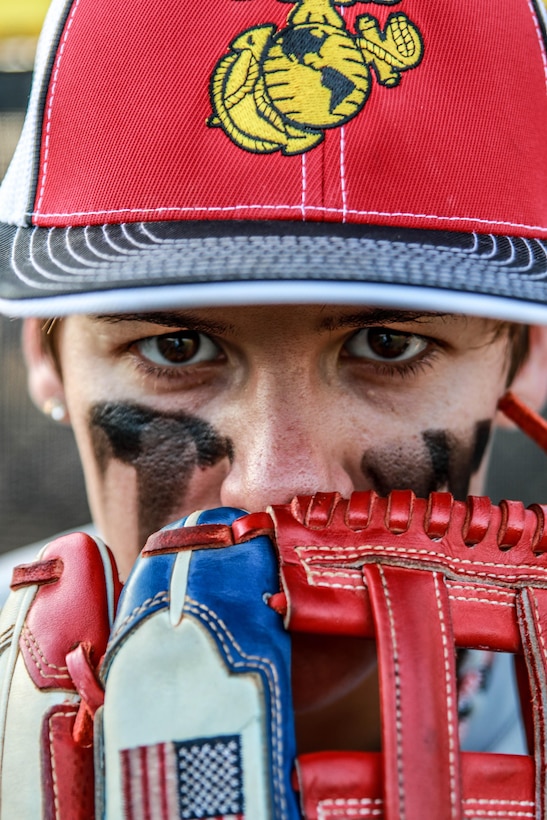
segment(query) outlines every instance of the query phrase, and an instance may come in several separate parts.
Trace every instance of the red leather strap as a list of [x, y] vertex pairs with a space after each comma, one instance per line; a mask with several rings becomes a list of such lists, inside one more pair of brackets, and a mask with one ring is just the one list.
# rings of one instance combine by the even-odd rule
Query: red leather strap
[[532, 714], [534, 738], [536, 777], [536, 805], [537, 817], [545, 817], [547, 809], [547, 649], [547, 589], [526, 588], [517, 595], [517, 606], [525, 660], [528, 671], [528, 676], [533, 707]]
[[[309, 820], [385, 820], [382, 754], [378, 753], [334, 752], [320, 752], [300, 756], [296, 767], [297, 781], [304, 817]], [[464, 817], [485, 820], [527, 820], [543, 817], [535, 811], [534, 794], [534, 763], [529, 757], [497, 754], [461, 753], [461, 767]], [[437, 815], [427, 815], [424, 808], [421, 820], [437, 820]], [[431, 772], [430, 783], [435, 779], [436, 769]], [[401, 815], [400, 820], [408, 816]]]
[[540, 415], [536, 413], [512, 392], [508, 391], [498, 402], [498, 408], [524, 432], [529, 436], [541, 447], [547, 451], [547, 422]]
[[171, 530], [161, 530], [151, 535], [141, 553], [144, 558], [155, 554], [172, 553], [187, 549], [210, 548], [231, 546], [234, 542], [232, 531], [229, 526], [220, 524], [206, 524], [195, 527], [181, 527]]
[[10, 587], [13, 590], [34, 584], [41, 585], [55, 582], [59, 580], [62, 574], [63, 568], [63, 561], [59, 558], [53, 558], [51, 559], [37, 561], [26, 564], [21, 564], [14, 567]]
[[[272, 603], [278, 611], [285, 610], [285, 626], [297, 631], [374, 637], [374, 621], [360, 566], [372, 562], [441, 571], [446, 576], [451, 601], [456, 640], [462, 646], [489, 644], [493, 650], [519, 652], [520, 639], [514, 600], [515, 588], [527, 585], [547, 586], [547, 562], [544, 554], [547, 530], [543, 505], [534, 505], [525, 511], [516, 503], [497, 506], [472, 497], [466, 503], [453, 501], [448, 494], [435, 493], [427, 500], [411, 498], [412, 494], [398, 494], [397, 515], [393, 515], [394, 502], [369, 493], [357, 493], [348, 501], [339, 499], [328, 526], [308, 528], [305, 523], [311, 501], [302, 497], [288, 506], [273, 507], [284, 600], [276, 596]], [[404, 500], [409, 512], [405, 533], [399, 533], [404, 520], [399, 513]]]
[[[295, 631], [377, 637], [382, 721], [382, 755], [331, 752], [298, 758], [301, 799], [306, 820], [340, 820], [352, 817], [394, 820], [458, 820], [473, 817], [546, 819], [547, 815], [547, 518], [547, 505], [534, 505], [526, 511], [519, 502], [502, 502], [498, 507], [482, 497], [456, 503], [447, 493], [434, 493], [427, 499], [417, 499], [408, 491], [400, 491], [383, 500], [371, 492], [355, 493], [348, 501], [337, 496], [299, 497], [289, 505], [271, 508], [280, 563], [281, 591], [270, 598], [270, 606], [283, 614], [286, 627]], [[525, 725], [530, 728], [530, 757], [460, 753], [457, 718], [456, 647], [478, 648], [515, 653], [519, 670], [527, 670], [521, 700]]]
[[[100, 697], [92, 669], [98, 664], [105, 651], [110, 632], [110, 620], [113, 615], [121, 589], [113, 557], [103, 545], [84, 533], [75, 533], [60, 538], [48, 545], [35, 568], [29, 565], [16, 574], [16, 581], [37, 583], [38, 587], [26, 616], [19, 640], [20, 651], [29, 677], [38, 691], [33, 691], [30, 682], [26, 684], [29, 695], [31, 720], [35, 720], [38, 713], [44, 716], [42, 722], [41, 765], [45, 815], [50, 820], [91, 820], [94, 816], [94, 785], [91, 711], [99, 705]], [[75, 691], [81, 691], [87, 702], [83, 708], [76, 702]]]
[[[60, 538], [50, 544], [44, 552], [44, 559], [60, 562], [64, 569], [55, 583], [47, 583], [39, 588], [27, 617], [20, 639], [20, 647], [28, 671], [35, 685], [40, 689], [59, 688], [76, 691], [66, 663], [66, 654], [82, 641], [87, 641], [93, 646], [95, 661], [99, 660], [105, 652], [110, 630], [108, 610], [104, 603], [108, 599], [103, 562], [96, 543], [93, 538], [83, 533], [76, 533]], [[115, 588], [113, 597], [116, 601], [122, 588], [115, 569], [112, 580]]]
[[385, 790], [384, 817], [388, 820], [435, 818], [435, 820], [461, 820], [461, 811], [456, 678], [454, 640], [452, 632], [449, 600], [443, 577], [436, 573], [405, 568], [377, 565], [364, 566], [364, 576], [368, 587], [376, 627], [380, 682]]
[[305, 820], [341, 820], [347, 818], [383, 818], [383, 766], [382, 755], [377, 753], [342, 752], [335, 751], [311, 753], [299, 756], [296, 766], [297, 783]]
[[44, 719], [42, 730], [42, 760], [43, 788], [46, 820], [91, 820], [95, 817], [94, 808], [94, 783], [93, 748], [80, 746], [73, 738], [73, 728], [78, 710], [77, 706], [69, 704], [61, 704], [51, 709]]
[[87, 705], [91, 714], [94, 715], [96, 711], [104, 702], [104, 690], [95, 673], [95, 669], [91, 659], [91, 645], [87, 642], [80, 644], [73, 650], [67, 654], [66, 659], [67, 667], [78, 692]]

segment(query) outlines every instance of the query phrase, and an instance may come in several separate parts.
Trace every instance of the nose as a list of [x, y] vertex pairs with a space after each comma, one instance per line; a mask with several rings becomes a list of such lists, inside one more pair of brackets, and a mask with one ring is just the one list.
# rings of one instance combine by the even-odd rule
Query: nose
[[312, 494], [319, 491], [337, 491], [347, 497], [354, 489], [350, 470], [346, 468], [347, 446], [340, 423], [343, 413], [336, 413], [337, 419], [307, 392], [287, 392], [279, 384], [255, 391], [251, 400], [233, 422], [233, 461], [221, 487], [221, 504], [235, 506], [251, 511], [262, 510], [270, 504], [288, 503], [297, 494]]

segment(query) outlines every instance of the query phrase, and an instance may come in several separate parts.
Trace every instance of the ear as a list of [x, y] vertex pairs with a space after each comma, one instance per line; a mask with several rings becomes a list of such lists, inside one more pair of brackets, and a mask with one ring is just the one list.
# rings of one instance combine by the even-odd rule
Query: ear
[[43, 412], [58, 421], [63, 422], [69, 422], [66, 406], [65, 392], [60, 372], [52, 356], [43, 344], [42, 333], [43, 320], [33, 318], [24, 320], [22, 337], [23, 343], [23, 351], [27, 368], [29, 393], [35, 405]]
[[[540, 412], [545, 407], [547, 400], [547, 326], [531, 326], [529, 338], [529, 354], [514, 378], [510, 388], [526, 405], [536, 412]], [[498, 413], [496, 422], [500, 427], [514, 428], [514, 424], [507, 419], [503, 414]]]

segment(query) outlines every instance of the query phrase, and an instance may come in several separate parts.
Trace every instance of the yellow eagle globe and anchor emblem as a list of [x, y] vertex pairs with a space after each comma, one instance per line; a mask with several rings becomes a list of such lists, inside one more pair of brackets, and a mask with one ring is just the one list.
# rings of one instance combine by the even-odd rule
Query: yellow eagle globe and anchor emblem
[[[423, 55], [422, 37], [416, 25], [402, 12], [390, 13], [383, 30], [374, 15], [362, 14], [355, 19], [355, 34], [349, 30], [335, 6], [350, 6], [363, 0], [297, 0], [288, 16], [286, 27], [278, 31], [274, 24], [257, 25], [242, 32], [230, 44], [228, 53], [218, 61], [211, 78], [210, 90], [213, 113], [206, 122], [211, 127], [220, 127], [232, 141], [241, 148], [254, 153], [271, 153], [279, 150], [285, 155], [304, 153], [318, 145], [324, 139], [324, 130], [344, 125], [362, 110], [371, 92], [373, 70], [378, 83], [389, 88], [399, 84], [402, 72], [418, 67]], [[394, 5], [401, 0], [367, 0], [381, 5]]]

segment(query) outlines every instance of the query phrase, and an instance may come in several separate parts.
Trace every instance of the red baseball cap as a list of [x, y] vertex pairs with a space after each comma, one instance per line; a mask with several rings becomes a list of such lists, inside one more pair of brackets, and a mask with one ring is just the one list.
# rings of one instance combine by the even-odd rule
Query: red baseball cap
[[540, 0], [372, 0], [162, 0], [53, 0], [40, 42], [28, 114], [18, 148], [0, 191], [0, 310], [11, 315], [42, 315], [262, 303], [359, 303], [467, 313], [531, 322], [547, 322], [547, 84], [546, 11]]

